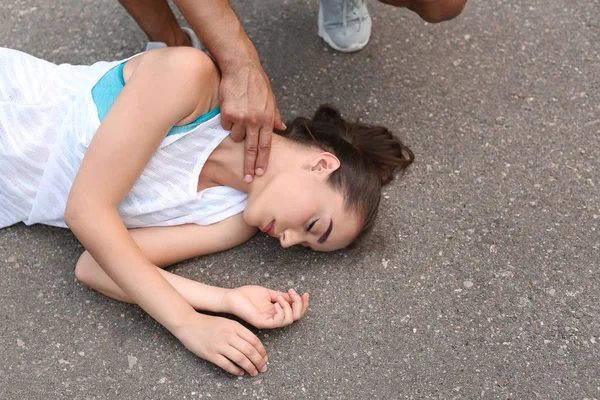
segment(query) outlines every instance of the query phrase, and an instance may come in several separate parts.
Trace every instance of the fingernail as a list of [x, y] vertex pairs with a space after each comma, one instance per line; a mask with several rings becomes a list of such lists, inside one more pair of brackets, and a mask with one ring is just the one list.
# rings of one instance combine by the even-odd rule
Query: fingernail
[[260, 176], [264, 174], [264, 170], [261, 168], [257, 168], [255, 172], [257, 176], [258, 175]]
[[267, 366], [266, 364], [260, 368], [259, 371], [264, 373], [265, 372], [267, 371]]
[[244, 181], [248, 183], [250, 183], [252, 180], [252, 176], [250, 175], [245, 175], [244, 177]]
[[297, 293], [293, 288], [289, 290], [291, 290], [291, 292], [295, 295], [297, 295]]
[[243, 376], [244, 374], [244, 372], [242, 371], [238, 373], [239, 376]]
[[255, 369], [251, 374], [251, 376], [256, 376], [258, 373], [257, 369], [256, 371]]
[[268, 356], [265, 356], [264, 359], [265, 363], [269, 362], [268, 361]]

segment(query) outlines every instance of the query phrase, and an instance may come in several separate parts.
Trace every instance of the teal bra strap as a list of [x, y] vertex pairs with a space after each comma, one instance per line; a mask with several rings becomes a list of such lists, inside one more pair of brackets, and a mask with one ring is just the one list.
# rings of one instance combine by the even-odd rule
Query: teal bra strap
[[220, 111], [220, 107], [218, 107], [199, 117], [195, 120], [187, 124], [180, 126], [173, 126], [167, 134], [167, 136], [183, 133], [187, 132], [193, 129], [200, 124], [212, 118], [217, 115]]
[[[92, 97], [97, 109], [99, 121], [102, 122], [125, 85], [123, 77], [123, 69], [126, 62], [122, 62], [105, 73], [92, 89]], [[217, 107], [193, 121], [185, 125], [172, 127], [166, 136], [188, 132], [200, 124], [218, 115], [221, 107]]]

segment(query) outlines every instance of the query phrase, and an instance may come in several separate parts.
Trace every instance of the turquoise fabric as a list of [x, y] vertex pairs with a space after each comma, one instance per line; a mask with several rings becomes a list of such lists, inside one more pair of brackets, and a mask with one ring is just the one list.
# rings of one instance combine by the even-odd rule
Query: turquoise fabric
[[[126, 62], [123, 62], [109, 70], [96, 84], [92, 89], [92, 97], [97, 109], [99, 121], [102, 122], [125, 85], [123, 77], [123, 69]], [[172, 127], [166, 136], [176, 134], [184, 133], [193, 129], [200, 124], [216, 116], [221, 111], [219, 106], [186, 125]]]

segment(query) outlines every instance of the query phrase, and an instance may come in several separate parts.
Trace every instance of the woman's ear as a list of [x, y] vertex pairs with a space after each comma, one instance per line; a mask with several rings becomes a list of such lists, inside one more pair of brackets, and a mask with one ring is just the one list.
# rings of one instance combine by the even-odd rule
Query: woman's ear
[[340, 165], [340, 161], [336, 156], [329, 152], [323, 152], [314, 156], [308, 161], [311, 172], [314, 172], [319, 174], [328, 175], [339, 169]]

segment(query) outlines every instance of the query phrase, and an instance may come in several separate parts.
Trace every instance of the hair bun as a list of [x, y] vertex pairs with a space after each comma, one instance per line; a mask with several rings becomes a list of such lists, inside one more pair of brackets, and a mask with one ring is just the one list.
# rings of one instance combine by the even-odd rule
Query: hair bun
[[335, 132], [344, 139], [350, 143], [363, 155], [372, 162], [376, 169], [382, 185], [389, 183], [393, 178], [396, 171], [399, 169], [403, 171], [414, 161], [414, 153], [390, 132], [387, 128], [380, 126], [374, 126], [358, 122], [348, 122], [343, 119], [339, 111], [333, 106], [327, 104], [319, 107], [313, 117], [312, 122], [318, 124], [324, 124], [336, 126]]
[[333, 106], [328, 104], [324, 104], [319, 107], [316, 111], [311, 121], [314, 122], [329, 123], [335, 125], [345, 125], [345, 122], [341, 116], [340, 112]]

